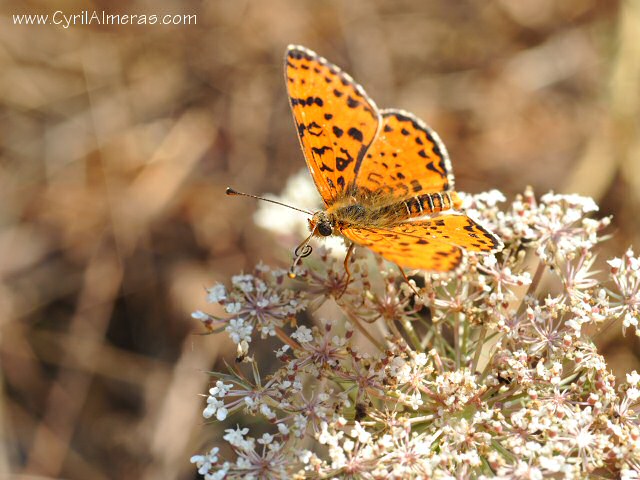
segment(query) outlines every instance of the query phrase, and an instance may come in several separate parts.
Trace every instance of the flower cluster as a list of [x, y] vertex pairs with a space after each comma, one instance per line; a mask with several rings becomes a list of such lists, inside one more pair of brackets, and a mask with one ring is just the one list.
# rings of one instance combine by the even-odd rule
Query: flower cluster
[[238, 345], [239, 358], [247, 353], [254, 329], [259, 330], [262, 339], [276, 335], [286, 323], [295, 323], [295, 314], [307, 308], [307, 302], [304, 294], [285, 287], [284, 282], [288, 272], [281, 269], [274, 270], [260, 263], [252, 274], [233, 275], [229, 291], [223, 284], [217, 284], [207, 290], [207, 302], [220, 304], [228, 315], [225, 319], [199, 311], [193, 312], [192, 317], [202, 321], [210, 332], [226, 331], [234, 343]]
[[[212, 333], [225, 331], [239, 347], [239, 362], [214, 375], [203, 415], [221, 422], [232, 418], [242, 425], [226, 429], [223, 444], [191, 459], [205, 479], [352, 478], [377, 479], [524, 478], [640, 478], [640, 374], [631, 371], [619, 385], [588, 334], [616, 322], [640, 336], [640, 260], [630, 248], [622, 258], [609, 259], [607, 276], [594, 270], [596, 249], [610, 220], [587, 217], [598, 208], [592, 200], [575, 195], [546, 194], [538, 200], [529, 189], [505, 209], [498, 208], [505, 198], [498, 192], [464, 196], [466, 213], [479, 219], [503, 239], [506, 248], [494, 255], [469, 255], [467, 269], [454, 274], [436, 275], [413, 272], [409, 286], [395, 267], [387, 266], [370, 252], [359, 250], [350, 261], [351, 280], [347, 283], [342, 261], [323, 249], [307, 258], [293, 281], [283, 271], [260, 265], [253, 273], [234, 276], [229, 287], [217, 285], [208, 290], [208, 300], [221, 305], [227, 314], [223, 319], [199, 311], [194, 314]], [[266, 339], [279, 341], [268, 367], [257, 360], [258, 346]]]

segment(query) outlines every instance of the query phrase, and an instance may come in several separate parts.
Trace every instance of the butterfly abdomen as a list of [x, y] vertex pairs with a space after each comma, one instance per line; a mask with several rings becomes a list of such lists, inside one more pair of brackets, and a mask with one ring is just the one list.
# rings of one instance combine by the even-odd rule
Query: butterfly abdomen
[[405, 211], [408, 218], [431, 214], [451, 209], [458, 209], [462, 202], [455, 192], [443, 192], [441, 193], [430, 193], [415, 196], [402, 202]]
[[460, 208], [462, 202], [455, 192], [443, 192], [441, 193], [432, 193], [419, 195], [394, 203], [379, 208], [374, 211], [371, 219], [375, 224], [382, 225], [386, 225], [412, 218], [426, 216], [439, 213], [447, 210]]
[[412, 218], [425, 216], [452, 209], [459, 209], [462, 202], [455, 192], [444, 192], [418, 195], [404, 200], [388, 203], [389, 197], [385, 203], [381, 203], [382, 199], [376, 196], [368, 197], [355, 195], [348, 200], [344, 200], [330, 209], [337, 222], [343, 226], [388, 226]]

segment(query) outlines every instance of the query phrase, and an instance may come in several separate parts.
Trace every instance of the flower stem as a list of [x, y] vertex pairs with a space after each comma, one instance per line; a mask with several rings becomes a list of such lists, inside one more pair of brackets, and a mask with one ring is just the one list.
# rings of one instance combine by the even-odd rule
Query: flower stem
[[455, 358], [455, 362], [456, 370], [460, 369], [461, 357], [460, 332], [460, 313], [458, 312], [454, 314], [455, 319], [454, 322], [454, 338]]
[[402, 318], [401, 323], [405, 332], [416, 350], [421, 351], [422, 347], [420, 339], [416, 333], [410, 321], [406, 318]]
[[281, 327], [275, 327], [275, 331], [277, 336], [282, 342], [287, 344], [288, 345], [294, 350], [300, 350], [301, 346], [287, 335]]
[[343, 311], [346, 313], [349, 320], [358, 330], [361, 333], [374, 345], [381, 351], [384, 351], [384, 345], [374, 338], [371, 334], [360, 322], [355, 314], [354, 314], [348, 309], [343, 308]]
[[481, 328], [478, 339], [475, 346], [475, 352], [473, 360], [471, 367], [471, 373], [475, 373], [479, 360], [484, 343], [484, 340], [487, 332], [487, 328], [483, 325]]

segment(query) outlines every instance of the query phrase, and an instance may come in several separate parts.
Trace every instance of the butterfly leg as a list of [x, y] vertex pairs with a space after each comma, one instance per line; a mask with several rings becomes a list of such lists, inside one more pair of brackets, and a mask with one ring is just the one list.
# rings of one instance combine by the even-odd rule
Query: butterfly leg
[[308, 244], [313, 236], [313, 232], [295, 249], [294, 254], [295, 256], [288, 275], [292, 279], [296, 279], [295, 269], [300, 260], [310, 255], [312, 251], [312, 247]]
[[405, 281], [416, 295], [420, 296], [420, 294], [415, 288], [410, 281], [403, 269], [400, 265], [396, 264]]
[[351, 243], [349, 247], [346, 255], [344, 261], [344, 267], [346, 275], [345, 281], [345, 285], [343, 289], [338, 298], [344, 295], [349, 284], [350, 283], [351, 273], [349, 266], [349, 263], [354, 250], [355, 250], [355, 243]]

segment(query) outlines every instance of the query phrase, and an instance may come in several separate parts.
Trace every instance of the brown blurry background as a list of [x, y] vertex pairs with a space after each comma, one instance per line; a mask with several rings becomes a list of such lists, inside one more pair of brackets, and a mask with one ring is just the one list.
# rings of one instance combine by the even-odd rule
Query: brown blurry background
[[[255, 201], [224, 196], [227, 184], [251, 193], [279, 192], [289, 177], [304, 166], [285, 94], [282, 59], [287, 43], [302, 43], [351, 72], [381, 107], [399, 107], [415, 112], [439, 132], [451, 152], [459, 190], [475, 192], [498, 187], [510, 198], [531, 184], [539, 195], [549, 190], [595, 196], [604, 214], [613, 214], [615, 235], [600, 258], [621, 254], [630, 243], [640, 249], [640, 2], [586, 0], [416, 1], [313, 0], [104, 2], [25, 1], [0, 3], [0, 359], [2, 366], [0, 401], [0, 479], [24, 474], [74, 479], [195, 478], [189, 456], [206, 449], [218, 432], [200, 416], [210, 378], [202, 371], [222, 367], [221, 357], [232, 358], [234, 350], [222, 337], [204, 336], [189, 312], [207, 308], [203, 289], [260, 261], [279, 263], [290, 254], [252, 223]], [[124, 25], [14, 26], [13, 14], [29, 13], [52, 14], [58, 9], [68, 15], [88, 11], [127, 14], [196, 14], [197, 25]], [[632, 334], [622, 340], [618, 324], [597, 338], [617, 375], [639, 365], [638, 343]]]

